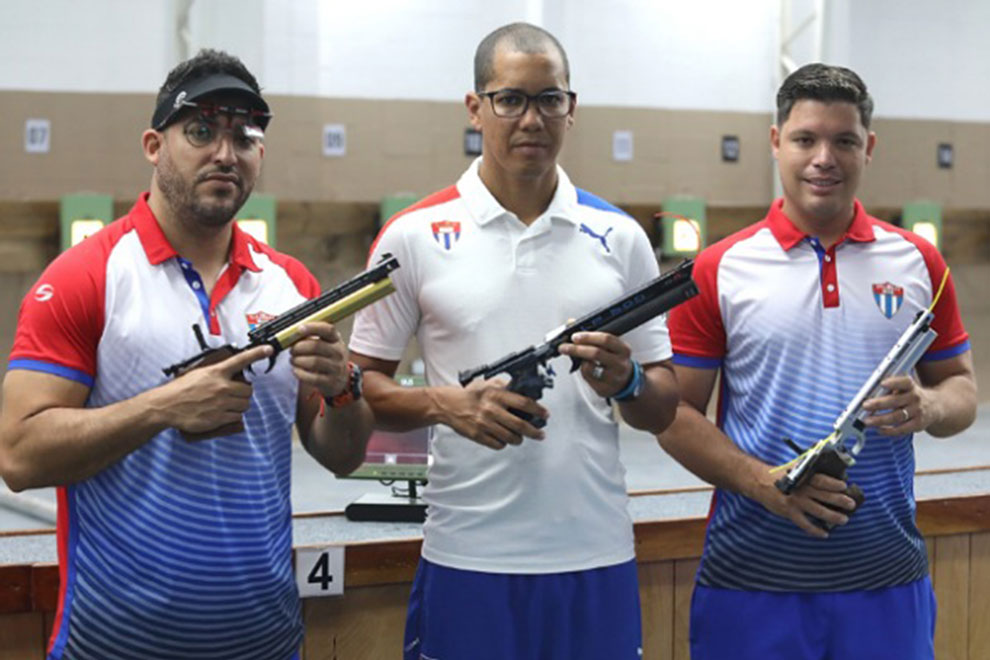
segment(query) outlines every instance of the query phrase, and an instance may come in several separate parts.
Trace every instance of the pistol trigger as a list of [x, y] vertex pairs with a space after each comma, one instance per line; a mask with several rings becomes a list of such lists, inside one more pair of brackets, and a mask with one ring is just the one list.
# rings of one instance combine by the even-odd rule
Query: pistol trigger
[[268, 359], [268, 365], [265, 371], [266, 374], [270, 372], [274, 367], [276, 361], [277, 353], [273, 353]]
[[573, 356], [571, 356], [571, 365], [570, 372], [573, 373], [579, 369], [582, 361], [581, 359]]

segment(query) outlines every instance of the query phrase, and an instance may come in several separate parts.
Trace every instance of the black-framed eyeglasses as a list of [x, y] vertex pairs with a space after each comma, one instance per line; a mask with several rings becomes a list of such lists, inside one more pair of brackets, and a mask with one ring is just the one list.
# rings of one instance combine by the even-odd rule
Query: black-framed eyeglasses
[[487, 97], [490, 101], [493, 112], [497, 117], [508, 118], [517, 118], [523, 116], [528, 109], [530, 102], [534, 102], [538, 111], [543, 117], [557, 119], [567, 116], [573, 108], [576, 101], [576, 92], [554, 89], [546, 90], [534, 95], [527, 94], [517, 89], [502, 89], [500, 90], [476, 93], [481, 97]]

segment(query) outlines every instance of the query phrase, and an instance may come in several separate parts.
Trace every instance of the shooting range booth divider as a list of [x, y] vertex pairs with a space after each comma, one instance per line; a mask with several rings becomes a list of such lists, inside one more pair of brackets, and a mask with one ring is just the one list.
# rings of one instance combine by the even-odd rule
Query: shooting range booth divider
[[393, 195], [388, 195], [381, 200], [378, 226], [381, 228], [391, 217], [418, 202], [422, 198], [412, 193], [398, 193]]
[[277, 227], [276, 198], [272, 195], [253, 193], [236, 214], [235, 218], [240, 228], [262, 242], [274, 248], [276, 247], [276, 231]]
[[113, 199], [111, 195], [92, 193], [77, 193], [62, 196], [60, 202], [60, 250], [64, 251], [100, 230], [114, 219], [113, 212]]
[[[426, 514], [426, 505], [419, 495], [418, 488], [426, 484], [429, 464], [429, 430], [425, 428], [399, 433], [390, 433], [375, 429], [368, 441], [366, 459], [354, 472], [343, 478], [377, 480], [390, 491], [385, 493], [379, 491], [365, 494], [345, 507], [345, 515], [350, 521], [424, 522]], [[397, 374], [394, 379], [403, 387], [420, 387], [426, 385], [424, 376], [409, 374]]]
[[697, 255], [707, 244], [706, 201], [700, 197], [679, 195], [666, 198], [662, 203], [662, 211], [673, 215], [663, 215], [660, 219], [657, 234], [660, 238], [663, 257], [687, 257]]
[[941, 250], [942, 242], [942, 208], [939, 203], [928, 201], [916, 201], [905, 204], [902, 210], [902, 227], [923, 237], [933, 244], [937, 249]]

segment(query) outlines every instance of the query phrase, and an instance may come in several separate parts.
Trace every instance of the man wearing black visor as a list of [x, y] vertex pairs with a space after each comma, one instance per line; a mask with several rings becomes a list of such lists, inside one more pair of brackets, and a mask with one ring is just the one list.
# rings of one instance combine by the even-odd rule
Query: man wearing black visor
[[[61, 587], [48, 658], [254, 658], [270, 660], [297, 658], [303, 628], [291, 560], [290, 461], [293, 423], [306, 449], [333, 472], [347, 473], [361, 463], [373, 418], [346, 366], [346, 350], [332, 324], [307, 323], [306, 336], [266, 372], [261, 362], [244, 381], [244, 368], [270, 355], [271, 347], [258, 347], [172, 379], [161, 370], [201, 351], [190, 326], [198, 323], [208, 344], [242, 343], [251, 327], [319, 294], [319, 284], [302, 264], [245, 234], [232, 221], [257, 181], [264, 153], [263, 135], [272, 116], [254, 77], [237, 58], [218, 51], [204, 51], [171, 71], [159, 94], [151, 125], [142, 135], [143, 153], [154, 169], [149, 192], [142, 195], [128, 214], [56, 258], [25, 298], [4, 384], [0, 426], [0, 475], [13, 490], [57, 485]], [[323, 399], [336, 403], [320, 412]]]

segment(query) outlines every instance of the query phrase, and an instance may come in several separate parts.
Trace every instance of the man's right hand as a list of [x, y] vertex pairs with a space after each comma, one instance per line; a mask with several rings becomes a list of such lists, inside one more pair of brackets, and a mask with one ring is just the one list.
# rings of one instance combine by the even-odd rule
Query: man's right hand
[[847, 486], [846, 482], [820, 473], [814, 475], [805, 484], [788, 495], [781, 492], [774, 484], [777, 477], [769, 472], [769, 467], [761, 465], [762, 470], [767, 476], [760, 476], [757, 488], [752, 497], [773, 513], [790, 520], [809, 535], [819, 538], [827, 538], [829, 534], [811, 519], [818, 519], [832, 525], [843, 525], [848, 522], [849, 516], [830, 507], [834, 507], [850, 513], [856, 509], [856, 502], [845, 493]]
[[545, 437], [542, 431], [511, 412], [510, 407], [544, 419], [548, 418], [549, 412], [533, 399], [506, 389], [506, 384], [502, 379], [475, 380], [464, 388], [440, 388], [436, 391], [437, 403], [445, 413], [445, 423], [459, 434], [487, 447], [497, 450], [503, 449], [507, 444], [518, 445], [526, 438], [541, 440]]
[[168, 426], [178, 429], [189, 439], [199, 440], [243, 431], [242, 417], [250, 405], [253, 386], [243, 379], [242, 373], [249, 365], [271, 355], [273, 348], [265, 345], [245, 350], [217, 363], [193, 369], [156, 390], [153, 404], [161, 413], [167, 421]]

